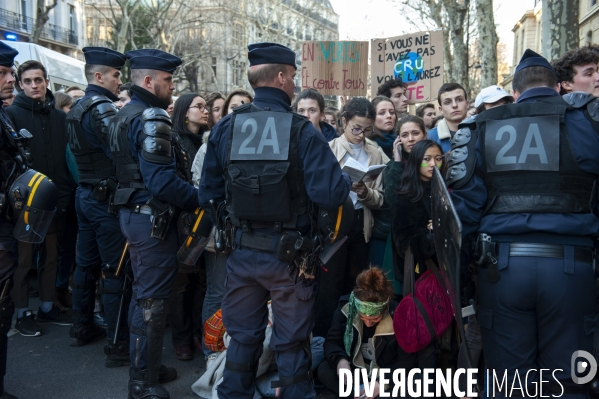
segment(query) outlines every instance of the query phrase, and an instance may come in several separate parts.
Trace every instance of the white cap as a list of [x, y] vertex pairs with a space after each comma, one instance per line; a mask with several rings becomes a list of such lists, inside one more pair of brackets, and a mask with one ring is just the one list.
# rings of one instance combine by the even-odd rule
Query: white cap
[[484, 103], [493, 103], [507, 97], [513, 102], [515, 99], [504, 90], [500, 86], [495, 85], [484, 88], [477, 96], [475, 102], [475, 107], [477, 108]]

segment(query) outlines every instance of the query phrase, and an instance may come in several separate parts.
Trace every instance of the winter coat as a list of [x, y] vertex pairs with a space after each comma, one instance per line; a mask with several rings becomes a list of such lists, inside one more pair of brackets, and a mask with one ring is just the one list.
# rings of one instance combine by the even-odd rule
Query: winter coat
[[[423, 196], [419, 201], [413, 202], [412, 199], [405, 195], [397, 195], [394, 206], [392, 208], [392, 231], [393, 247], [399, 259], [403, 260], [405, 252], [409, 246], [410, 246], [416, 262], [423, 263], [434, 254], [434, 246], [432, 242], [432, 234], [427, 228], [431, 215], [430, 211], [431, 203], [431, 182], [423, 182], [424, 188], [424, 192]], [[396, 264], [396, 266], [402, 267], [402, 264]]]
[[[368, 191], [366, 197], [360, 200], [364, 206], [364, 229], [363, 231], [366, 243], [370, 240], [374, 219], [372, 215], [371, 209], [379, 209], [383, 204], [383, 195], [384, 191], [383, 180], [383, 173], [381, 173], [375, 181], [365, 183]], [[342, 135], [328, 143], [341, 167], [344, 165], [343, 160], [347, 153], [354, 154], [348, 142], [344, 135]], [[364, 150], [368, 154], [369, 166], [383, 164], [384, 160], [384, 152], [375, 144], [371, 144], [368, 140], [364, 140]]]
[[54, 182], [58, 190], [58, 196], [57, 215], [64, 211], [71, 202], [76, 185], [68, 169], [66, 151], [68, 140], [66, 125], [66, 113], [61, 110], [55, 108], [53, 94], [47, 89], [45, 102], [34, 100], [26, 96], [24, 92], [20, 92], [14, 100], [12, 105], [6, 108], [6, 112], [17, 130], [24, 129], [28, 130], [33, 136], [28, 145], [31, 152], [32, 163], [33, 169], [46, 175]]
[[[338, 306], [333, 316], [333, 320], [324, 344], [325, 357], [334, 371], [340, 360], [347, 359], [354, 367], [363, 368], [367, 367], [360, 351], [362, 340], [363, 323], [357, 313], [353, 321], [354, 333], [351, 348], [352, 357], [348, 356], [345, 350], [344, 339], [349, 308], [349, 295], [340, 297]], [[409, 354], [402, 350], [395, 338], [393, 327], [393, 312], [399, 304], [395, 301], [390, 301], [389, 310], [385, 312], [383, 318], [377, 324], [373, 338], [374, 358], [370, 365], [370, 371], [376, 368], [388, 368], [392, 370], [400, 368], [410, 369], [417, 366], [417, 354]]]
[[452, 136], [446, 121], [447, 120], [443, 119], [439, 121], [436, 127], [429, 130], [427, 134], [427, 139], [432, 140], [438, 143], [441, 147], [444, 154], [445, 154], [451, 150], [451, 142]]

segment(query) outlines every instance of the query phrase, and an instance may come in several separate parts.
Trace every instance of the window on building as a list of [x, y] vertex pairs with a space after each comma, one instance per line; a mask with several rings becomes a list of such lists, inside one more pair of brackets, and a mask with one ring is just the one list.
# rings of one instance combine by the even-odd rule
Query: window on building
[[107, 39], [106, 20], [105, 18], [99, 18], [99, 22], [98, 31], [99, 32], [98, 37], [99, 40], [106, 41]]
[[237, 86], [241, 86], [243, 83], [245, 68], [245, 63], [238, 61], [233, 61], [233, 84]]
[[586, 35], [587, 46], [593, 44], [593, 32], [590, 30], [589, 30]]
[[69, 5], [69, 29], [74, 32], [78, 31], [77, 30], [77, 26], [76, 17], [75, 7], [73, 5]]
[[19, 4], [20, 6], [19, 14], [21, 15], [21, 29], [28, 31], [27, 22], [27, 8], [28, 10], [27, 0], [21, 0]]
[[232, 41], [233, 45], [242, 46], [244, 45], [244, 32], [243, 25], [238, 23], [233, 24]]
[[590, 7], [592, 7], [596, 5], [597, 4], [597, 0], [590, 0]]
[[88, 42], [93, 43], [94, 43], [94, 23], [93, 18], [88, 17], [87, 19], [86, 17], [86, 33]]

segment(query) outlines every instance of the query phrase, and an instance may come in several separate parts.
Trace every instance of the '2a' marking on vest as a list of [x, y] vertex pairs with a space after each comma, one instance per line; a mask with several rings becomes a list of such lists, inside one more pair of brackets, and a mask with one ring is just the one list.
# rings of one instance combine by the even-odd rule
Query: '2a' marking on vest
[[516, 170], [539, 171], [559, 171], [560, 133], [559, 116], [539, 116], [535, 117], [517, 118], [505, 120], [492, 120], [487, 122], [485, 132], [485, 157], [488, 172], [498, 172]]
[[110, 150], [112, 152], [116, 152], [120, 151], [118, 136], [120, 129], [120, 123], [110, 123], [109, 128], [110, 129], [108, 135]]
[[292, 115], [278, 112], [252, 112], [254, 113], [240, 114], [236, 115], [234, 123], [230, 159], [233, 160], [287, 160], [288, 156], [291, 131], [291, 127]]
[[76, 129], [72, 125], [71, 123], [67, 123], [67, 130], [69, 141], [69, 145], [71, 149], [80, 150], [81, 146], [78, 139]]

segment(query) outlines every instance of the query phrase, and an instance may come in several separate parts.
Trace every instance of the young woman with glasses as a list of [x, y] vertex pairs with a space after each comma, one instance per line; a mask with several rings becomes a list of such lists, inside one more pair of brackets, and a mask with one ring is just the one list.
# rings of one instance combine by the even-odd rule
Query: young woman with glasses
[[[357, 275], [368, 266], [368, 243], [370, 239], [374, 221], [371, 210], [380, 208], [383, 202], [383, 177], [381, 173], [374, 181], [366, 181], [353, 182], [350, 193], [355, 208], [354, 212], [353, 225], [346, 241], [326, 265], [328, 272], [320, 273], [320, 287], [316, 302], [316, 320], [315, 335], [324, 336], [328, 330], [339, 297], [350, 293]], [[373, 131], [375, 116], [375, 109], [371, 102], [363, 98], [353, 98], [345, 106], [341, 117], [343, 128], [343, 135], [329, 142], [330, 147], [335, 155], [342, 168], [350, 158], [366, 167], [383, 163], [383, 152], [376, 144], [372, 144], [366, 141], [366, 135]]]
[[[201, 314], [203, 305], [201, 301], [189, 299], [201, 297], [206, 278], [204, 269], [198, 264], [191, 266], [180, 264], [178, 273], [172, 288], [169, 303], [170, 312], [168, 318], [172, 331], [172, 340], [176, 356], [180, 360], [189, 360], [193, 358], [193, 335], [201, 337], [202, 325]], [[200, 129], [207, 125], [209, 112], [204, 98], [194, 93], [181, 95], [175, 103], [173, 111], [173, 138], [177, 139], [181, 147], [188, 155], [189, 182], [191, 183], [191, 161], [196, 155], [202, 143]], [[187, 237], [180, 237], [181, 241]]]

